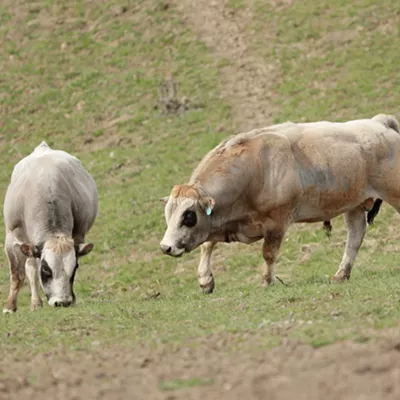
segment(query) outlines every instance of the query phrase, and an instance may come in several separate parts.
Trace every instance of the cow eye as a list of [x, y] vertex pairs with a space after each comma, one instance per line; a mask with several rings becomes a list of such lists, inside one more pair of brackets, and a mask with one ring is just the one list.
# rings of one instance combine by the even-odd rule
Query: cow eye
[[41, 264], [40, 273], [43, 284], [44, 283], [50, 279], [52, 278], [52, 271], [45, 260], [42, 260]]
[[197, 222], [197, 216], [195, 212], [187, 210], [187, 211], [184, 212], [183, 216], [183, 220], [182, 224], [189, 228], [195, 226]]

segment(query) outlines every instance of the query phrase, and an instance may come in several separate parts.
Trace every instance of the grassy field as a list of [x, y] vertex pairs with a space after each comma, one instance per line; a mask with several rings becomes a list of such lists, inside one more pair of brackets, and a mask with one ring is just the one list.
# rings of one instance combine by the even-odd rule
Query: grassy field
[[[174, 184], [186, 182], [200, 158], [223, 138], [235, 132], [239, 112], [221, 88], [221, 74], [231, 61], [217, 56], [202, 43], [174, 2], [154, 0], [108, 1], [4, 1], [0, 4], [0, 139], [1, 146], [0, 195], [3, 199], [13, 165], [43, 140], [80, 158], [97, 182], [100, 198], [100, 211], [95, 225], [87, 238], [95, 244], [95, 250], [82, 262], [76, 278], [77, 305], [69, 309], [51, 309], [47, 306], [33, 314], [29, 309], [29, 289], [20, 293], [18, 313], [0, 317], [0, 354], [12, 351], [39, 353], [55, 347], [77, 350], [119, 345], [131, 348], [164, 344], [173, 348], [188, 343], [229, 339], [223, 348], [229, 350], [277, 346], [286, 336], [319, 346], [348, 338], [363, 342], [378, 335], [381, 329], [397, 325], [400, 317], [400, 245], [399, 216], [386, 205], [368, 232], [349, 283], [334, 286], [329, 282], [341, 258], [345, 237], [342, 218], [335, 219], [332, 240], [326, 239], [320, 225], [293, 227], [285, 240], [276, 270], [283, 283], [267, 289], [261, 288], [261, 245], [221, 245], [214, 254], [215, 294], [208, 296], [201, 295], [195, 275], [199, 251], [177, 260], [162, 256], [158, 244], [166, 227], [160, 197], [167, 195]], [[399, 50], [400, 3], [386, 0], [325, 1], [316, 6], [313, 1], [273, 3], [251, 1], [251, 17], [240, 25], [251, 52], [267, 63], [276, 63], [279, 72], [271, 88], [271, 105], [279, 111], [269, 123], [283, 121], [342, 120], [373, 116], [381, 111], [399, 116], [400, 83]], [[172, 75], [178, 85], [178, 99], [189, 98], [188, 110], [176, 114], [163, 112], [159, 101], [161, 84]], [[9, 274], [5, 255], [0, 273], [0, 291], [3, 301], [7, 299]], [[230, 0], [227, 6], [239, 19], [248, 2]]]

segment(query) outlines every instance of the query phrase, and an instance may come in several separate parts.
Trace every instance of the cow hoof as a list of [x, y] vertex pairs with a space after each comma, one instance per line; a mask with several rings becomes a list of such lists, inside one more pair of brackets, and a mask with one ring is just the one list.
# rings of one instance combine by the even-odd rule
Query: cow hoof
[[349, 275], [341, 274], [335, 274], [332, 278], [332, 282], [335, 283], [342, 283], [347, 281], [351, 278], [350, 277]]
[[3, 314], [12, 314], [16, 312], [18, 310], [14, 309], [4, 308], [3, 310]]
[[42, 300], [38, 300], [36, 301], [31, 303], [31, 311], [34, 311], [42, 308], [43, 307], [43, 303]]
[[209, 294], [213, 293], [215, 286], [214, 279], [211, 275], [211, 280], [207, 281], [209, 282], [205, 284], [200, 284], [200, 287], [203, 294]]
[[269, 278], [263, 277], [261, 285], [263, 286], [261, 287], [267, 287], [275, 285], [275, 277], [267, 277]]

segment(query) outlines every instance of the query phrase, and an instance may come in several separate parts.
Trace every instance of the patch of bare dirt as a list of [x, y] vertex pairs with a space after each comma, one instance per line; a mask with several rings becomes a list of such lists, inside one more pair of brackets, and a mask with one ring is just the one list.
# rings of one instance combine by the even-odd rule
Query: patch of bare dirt
[[291, 400], [295, 398], [301, 400], [374, 399], [400, 399], [400, 342], [398, 329], [386, 338], [367, 345], [345, 342], [317, 349], [297, 342], [287, 341], [274, 350], [230, 355], [223, 351], [225, 341], [208, 338], [196, 344], [176, 349], [139, 350], [125, 349], [94, 349], [88, 352], [75, 352], [71, 354], [51, 352], [32, 357], [24, 356], [16, 358], [10, 353], [0, 362], [0, 399], [7, 399], [84, 399], [180, 399], [252, 399]]
[[224, 97], [233, 107], [236, 126], [239, 131], [265, 126], [272, 122], [275, 111], [273, 104], [270, 99], [274, 96], [272, 85], [280, 76], [280, 69], [278, 61], [274, 63], [268, 63], [250, 52], [246, 39], [245, 26], [252, 18], [250, 9], [233, 11], [226, 5], [228, 1], [188, 0], [174, 1], [184, 16], [187, 24], [212, 51], [215, 56], [221, 63], [226, 65], [221, 68], [221, 76], [220, 89]]

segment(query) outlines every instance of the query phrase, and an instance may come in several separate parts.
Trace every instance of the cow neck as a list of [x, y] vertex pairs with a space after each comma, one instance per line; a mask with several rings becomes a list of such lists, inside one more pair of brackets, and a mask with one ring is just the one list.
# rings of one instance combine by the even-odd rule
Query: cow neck
[[206, 188], [198, 181], [193, 184], [193, 186], [199, 193], [202, 198], [211, 197], [216, 201], [216, 207], [213, 211], [211, 215], [206, 217], [210, 219], [210, 226], [212, 234], [225, 233], [226, 227], [230, 231], [235, 228], [238, 224], [237, 218], [234, 217], [235, 213], [232, 207], [236, 207], [234, 204], [229, 207], [229, 212], [222, 213], [223, 207], [221, 209], [221, 206], [216, 198], [218, 194], [211, 191]]

